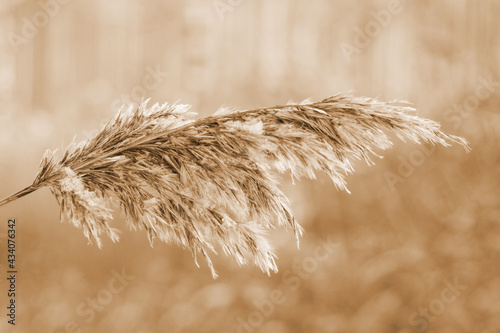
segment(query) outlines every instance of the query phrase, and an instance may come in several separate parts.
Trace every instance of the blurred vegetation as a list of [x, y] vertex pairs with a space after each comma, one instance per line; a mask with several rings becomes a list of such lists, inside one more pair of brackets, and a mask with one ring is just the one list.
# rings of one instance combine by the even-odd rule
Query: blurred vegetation
[[[389, 1], [329, 1], [325, 0], [187, 1], [60, 1], [45, 25], [40, 16], [38, 31], [28, 38], [23, 37], [26, 23], [42, 10], [39, 1], [3, 0], [0, 5], [0, 96], [2, 103], [0, 114], [1, 189], [4, 197], [24, 187], [32, 180], [43, 152], [91, 135], [125, 101], [139, 102], [142, 98], [190, 104], [203, 117], [223, 106], [250, 108], [285, 103], [290, 100], [320, 99], [344, 90], [385, 100], [398, 98], [413, 101], [421, 116], [439, 120], [446, 132], [467, 137], [473, 151], [467, 155], [460, 147], [436, 148], [399, 143], [371, 168], [359, 162], [356, 173], [348, 177], [351, 194], [338, 192], [326, 177], [294, 184], [287, 180], [284, 187], [297, 217], [307, 230], [298, 251], [292, 234], [279, 229], [271, 235], [279, 256], [280, 273], [269, 277], [253, 267], [239, 267], [230, 259], [220, 255], [215, 261], [220, 277], [213, 281], [207, 267], [196, 268], [189, 252], [161, 243], [150, 249], [144, 232], [129, 232], [117, 214], [115, 224], [123, 230], [119, 244], [106, 243], [103, 250], [87, 245], [80, 231], [67, 223], [60, 224], [57, 204], [48, 190], [42, 190], [0, 209], [1, 232], [5, 232], [8, 217], [18, 218], [19, 306], [17, 332], [335, 332], [496, 332], [500, 330], [500, 271], [497, 265], [500, 258], [500, 154], [498, 150], [500, 121], [500, 2], [495, 0], [471, 1], [400, 1], [400, 11], [348, 62], [339, 45], [355, 43], [356, 27], [362, 29], [376, 22], [372, 13], [387, 9]], [[110, 280], [123, 269], [135, 279], [108, 300]], [[337, 244], [325, 260], [318, 260], [316, 246], [327, 239]], [[93, 314], [81, 315], [82, 305], [88, 310], [89, 297], [107, 300]], [[279, 304], [262, 308], [277, 289], [281, 291]], [[494, 80], [494, 84], [477, 98], [477, 88], [484, 86], [481, 80]], [[0, 321], [0, 331], [11, 331], [4, 316]], [[456, 283], [464, 288], [453, 292], [448, 285]], [[5, 266], [6, 250], [1, 249], [1, 263]], [[14, 34], [23, 38], [23, 42], [12, 43]], [[2, 303], [6, 288], [2, 277]], [[391, 183], [389, 174], [401, 177]]]

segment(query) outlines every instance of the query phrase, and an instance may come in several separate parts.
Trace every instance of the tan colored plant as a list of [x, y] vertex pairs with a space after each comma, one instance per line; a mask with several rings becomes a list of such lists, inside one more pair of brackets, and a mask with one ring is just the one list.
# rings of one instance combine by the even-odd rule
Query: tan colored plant
[[368, 163], [375, 149], [387, 149], [392, 145], [384, 130], [392, 131], [401, 139], [445, 145], [455, 142], [467, 147], [466, 140], [442, 133], [438, 123], [410, 114], [415, 110], [398, 102], [383, 103], [375, 100], [339, 94], [319, 102], [279, 106], [254, 110], [229, 112], [221, 110], [212, 116], [196, 120], [189, 120], [189, 107], [184, 105], [157, 104], [148, 108], [146, 101], [137, 108], [122, 109], [93, 139], [69, 145], [59, 162], [54, 159], [55, 152], [48, 151], [42, 159], [40, 170], [32, 185], [0, 202], [0, 206], [45, 186], [49, 187], [61, 206], [61, 212], [91, 240], [101, 246], [100, 235], [105, 233], [114, 241], [118, 240], [117, 232], [110, 225], [113, 205], [120, 206], [126, 214], [129, 227], [147, 230], [150, 242], [157, 238], [165, 242], [173, 242], [191, 250], [194, 256], [201, 254], [207, 261], [215, 278], [215, 271], [208, 254], [218, 245], [226, 254], [234, 257], [239, 264], [247, 263], [247, 255], [251, 254], [256, 264], [265, 272], [276, 271], [275, 256], [264, 235], [266, 230], [277, 224], [289, 226], [299, 238], [303, 230], [294, 218], [284, 195], [278, 188], [272, 171], [289, 172], [293, 178], [307, 177], [314, 178], [317, 170], [327, 173], [338, 188], [346, 190], [344, 176], [352, 170], [351, 162], [355, 159], [365, 159]]

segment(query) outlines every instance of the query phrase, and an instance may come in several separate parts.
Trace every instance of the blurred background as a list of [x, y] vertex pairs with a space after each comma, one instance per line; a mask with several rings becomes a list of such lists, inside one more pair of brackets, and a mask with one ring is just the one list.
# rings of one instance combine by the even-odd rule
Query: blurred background
[[[145, 233], [128, 231], [119, 212], [112, 225], [122, 230], [120, 243], [105, 242], [102, 251], [90, 245], [80, 231], [68, 223], [59, 223], [59, 206], [46, 188], [0, 208], [1, 332], [314, 332], [500, 332], [500, 203], [499, 131], [500, 125], [500, 0], [409, 1], [243, 0], [186, 1], [92, 0], [2, 0], [0, 7], [0, 131], [1, 197], [7, 196], [31, 184], [45, 149], [61, 149], [73, 140], [90, 139], [123, 103], [138, 103], [145, 97], [154, 101], [190, 103], [201, 118], [224, 106], [248, 109], [307, 99], [317, 100], [344, 91], [385, 100], [402, 99], [413, 102], [420, 116], [441, 122], [444, 132], [465, 137], [473, 150], [468, 154], [460, 147], [431, 147], [399, 142], [371, 167], [357, 162], [357, 172], [347, 178], [351, 194], [338, 192], [327, 177], [293, 184], [283, 175], [283, 188], [296, 215], [306, 231], [298, 251], [292, 233], [281, 228], [269, 236], [277, 251], [280, 272], [269, 277], [253, 266], [238, 267], [234, 260], [223, 255], [213, 258], [220, 277], [215, 281], [206, 267], [197, 268], [189, 252], [159, 242], [151, 249]], [[16, 328], [7, 325], [6, 236], [8, 217], [17, 218], [18, 314]]]

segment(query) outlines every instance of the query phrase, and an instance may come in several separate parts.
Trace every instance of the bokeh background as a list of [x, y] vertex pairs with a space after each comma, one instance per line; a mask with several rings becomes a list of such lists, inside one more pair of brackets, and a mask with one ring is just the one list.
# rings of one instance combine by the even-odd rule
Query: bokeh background
[[[467, 154], [461, 147], [431, 147], [399, 142], [371, 167], [358, 162], [356, 173], [347, 177], [351, 194], [337, 191], [326, 177], [294, 184], [285, 176], [282, 187], [306, 232], [298, 251], [291, 231], [277, 230], [269, 235], [278, 255], [280, 272], [269, 277], [253, 266], [239, 267], [230, 257], [218, 256], [214, 261], [220, 277], [214, 281], [205, 265], [197, 268], [189, 252], [159, 242], [151, 249], [144, 232], [127, 231], [119, 213], [113, 224], [123, 231], [118, 245], [106, 240], [102, 251], [88, 244], [81, 232], [68, 223], [59, 223], [59, 208], [46, 188], [0, 208], [1, 332], [333, 332], [500, 332], [500, 154], [498, 149], [500, 121], [500, 0], [411, 1], [245, 0], [190, 1], [88, 0], [2, 0], [0, 4], [0, 137], [0, 196], [7, 196], [31, 183], [45, 149], [60, 149], [73, 140], [89, 139], [122, 103], [150, 100], [190, 103], [201, 118], [225, 105], [245, 109], [325, 97], [343, 91], [384, 100], [403, 99], [413, 102], [420, 115], [441, 122], [445, 132], [466, 137], [473, 151]], [[9, 216], [17, 218], [18, 312], [16, 328], [7, 325], [5, 268], [7, 254], [5, 233]]]

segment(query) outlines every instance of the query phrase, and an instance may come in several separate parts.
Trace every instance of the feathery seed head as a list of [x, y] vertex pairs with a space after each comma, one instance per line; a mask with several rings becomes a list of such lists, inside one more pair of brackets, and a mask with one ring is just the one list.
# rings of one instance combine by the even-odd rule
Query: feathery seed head
[[390, 148], [391, 142], [383, 131], [393, 131], [400, 139], [446, 145], [455, 142], [467, 147], [466, 140], [442, 133], [438, 123], [411, 114], [415, 110], [399, 103], [384, 103], [371, 99], [339, 94], [316, 103], [310, 102], [245, 111], [229, 111], [225, 109], [209, 117], [193, 121], [187, 105], [156, 104], [148, 108], [146, 100], [137, 108], [124, 108], [92, 139], [68, 146], [60, 161], [55, 162], [54, 153], [46, 153], [42, 160], [39, 173], [29, 191], [48, 185], [60, 204], [62, 213], [91, 240], [101, 246], [100, 234], [108, 234], [115, 242], [118, 238], [115, 230], [108, 225], [111, 218], [111, 202], [122, 208], [131, 228], [145, 230], [151, 243], [156, 239], [177, 244], [192, 251], [195, 260], [200, 253], [206, 260], [215, 278], [216, 274], [208, 253], [221, 248], [226, 254], [234, 257], [239, 264], [246, 264], [249, 256], [265, 272], [276, 271], [275, 256], [265, 236], [265, 231], [277, 225], [290, 227], [299, 239], [303, 230], [294, 218], [287, 201], [272, 172], [290, 173], [293, 179], [303, 177], [314, 178], [317, 171], [325, 172], [339, 189], [346, 190], [345, 175], [353, 171], [351, 162], [355, 159], [365, 159], [369, 164], [376, 151]]

